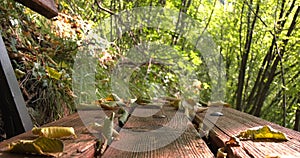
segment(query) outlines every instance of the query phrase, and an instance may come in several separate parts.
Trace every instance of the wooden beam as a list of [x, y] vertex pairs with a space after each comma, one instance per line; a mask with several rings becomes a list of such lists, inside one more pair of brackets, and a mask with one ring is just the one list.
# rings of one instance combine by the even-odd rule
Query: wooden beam
[[0, 86], [1, 84], [0, 92], [0, 106], [3, 116], [4, 126], [7, 137], [11, 137], [24, 132], [32, 129], [33, 125], [30, 117], [27, 110], [24, 99], [21, 92], [14, 72], [8, 55], [1, 34], [0, 37]]
[[14, 0], [33, 10], [49, 19], [54, 17], [58, 15], [58, 11], [55, 3], [54, 0]]

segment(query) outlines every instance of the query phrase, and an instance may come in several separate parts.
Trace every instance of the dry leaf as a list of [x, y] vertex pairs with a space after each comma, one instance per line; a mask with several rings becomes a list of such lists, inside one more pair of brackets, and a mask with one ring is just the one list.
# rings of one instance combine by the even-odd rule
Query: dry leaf
[[[103, 126], [102, 125], [95, 122], [96, 123], [89, 124], [88, 127], [90, 130], [94, 130], [99, 132], [103, 130]], [[112, 136], [116, 141], [118, 139], [119, 135], [118, 131], [116, 131], [113, 127], [112, 132]]]
[[113, 111], [109, 119], [107, 116], [104, 121], [103, 130], [102, 132], [105, 138], [107, 139], [109, 145], [112, 142], [113, 138], [113, 126], [114, 122], [113, 122], [115, 114]]
[[113, 93], [112, 93], [104, 99], [107, 101], [121, 101], [122, 99], [115, 94]]
[[196, 113], [200, 113], [207, 110], [209, 108], [207, 107], [195, 106], [194, 109]]
[[240, 146], [240, 142], [239, 138], [238, 138], [234, 136], [232, 138], [231, 136], [229, 140], [225, 142], [225, 145], [232, 146]]
[[54, 156], [58, 155], [54, 153], [64, 152], [63, 151], [64, 146], [62, 141], [57, 139], [42, 137], [40, 137], [34, 140], [19, 140], [18, 142], [9, 144], [9, 149], [8, 151], [16, 153], [29, 154], [38, 154], [48, 156]]
[[232, 106], [228, 103], [221, 101], [212, 102], [208, 101], [207, 106], [221, 106], [230, 107]]
[[287, 154], [283, 155], [269, 154], [270, 155], [266, 155], [265, 158], [295, 158], [300, 156], [300, 154], [296, 155], [297, 156], [293, 155], [285, 155]]
[[117, 107], [115, 102], [109, 102], [111, 103], [106, 104], [108, 103], [101, 103], [99, 104], [101, 107], [102, 108], [105, 110], [115, 110]]
[[77, 138], [73, 127], [62, 127], [54, 126], [52, 127], [44, 127], [38, 128], [40, 127], [35, 127], [32, 129], [32, 133], [35, 135], [37, 135], [52, 138], [58, 138], [74, 136], [72, 137]]
[[181, 106], [184, 110], [184, 114], [191, 120], [194, 118], [195, 114], [194, 106], [195, 107], [197, 105], [195, 101], [191, 99], [186, 99], [181, 101]]
[[217, 158], [226, 158], [227, 154], [226, 152], [225, 154], [225, 150], [223, 146], [222, 148], [219, 148], [217, 152]]
[[103, 134], [101, 134], [99, 139], [97, 141], [95, 145], [95, 150], [94, 157], [96, 158], [101, 157], [101, 156], [104, 152], [106, 150], [108, 143], [107, 145], [107, 140]]
[[254, 140], [259, 139], [266, 139], [283, 140], [288, 140], [287, 136], [283, 133], [274, 129], [271, 127], [267, 125], [263, 126], [262, 126], [246, 129], [248, 130], [239, 133], [238, 137], [242, 139], [250, 139]]
[[120, 108], [118, 112], [119, 115], [120, 113], [119, 119], [118, 117], [118, 122], [120, 127], [123, 127], [129, 116], [129, 114], [125, 109], [121, 108]]

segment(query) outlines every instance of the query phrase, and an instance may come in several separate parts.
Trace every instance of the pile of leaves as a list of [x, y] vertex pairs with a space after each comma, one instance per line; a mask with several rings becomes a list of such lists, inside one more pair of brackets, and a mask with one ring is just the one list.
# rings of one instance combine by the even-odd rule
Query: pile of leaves
[[0, 1], [0, 18], [1, 22], [0, 27], [0, 31], [10, 58], [24, 98], [29, 112], [34, 124], [41, 125], [60, 118], [74, 111], [74, 96], [71, 87], [71, 72], [73, 57], [76, 52], [78, 45], [77, 41], [81, 38], [84, 32], [84, 28], [88, 28], [88, 23], [77, 16], [69, 14], [67, 11], [60, 11], [59, 16], [50, 20], [11, 0]]

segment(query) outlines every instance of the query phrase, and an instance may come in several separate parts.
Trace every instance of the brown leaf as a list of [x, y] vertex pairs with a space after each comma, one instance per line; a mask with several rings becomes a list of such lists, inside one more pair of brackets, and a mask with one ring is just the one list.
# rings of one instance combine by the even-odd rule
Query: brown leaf
[[194, 109], [196, 113], [200, 113], [207, 110], [209, 108], [207, 107], [195, 107]]
[[232, 136], [232, 138], [231, 136], [229, 140], [225, 142], [225, 145], [232, 146], [240, 146], [240, 142], [239, 138], [235, 137], [236, 136]]
[[224, 147], [220, 148], [219, 148], [217, 152], [217, 158], [226, 158], [227, 157], [227, 153], [225, 151]]

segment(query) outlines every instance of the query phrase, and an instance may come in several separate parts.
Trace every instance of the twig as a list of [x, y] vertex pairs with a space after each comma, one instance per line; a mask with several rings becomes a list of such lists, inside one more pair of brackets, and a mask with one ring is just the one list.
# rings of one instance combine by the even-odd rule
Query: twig
[[[248, 6], [250, 10], [262, 23], [265, 27], [268, 27], [266, 23], [263, 21], [261, 17], [256, 14], [256, 12], [251, 8], [253, 7], [249, 5], [247, 1], [244, 1], [244, 3]], [[274, 37], [275, 37], [274, 33], [273, 32], [269, 30], [268, 32]]]
[[112, 15], [116, 15], [114, 12], [106, 8], [101, 5], [101, 2], [99, 2], [96, 0], [95, 1], [95, 2], [99, 8], [100, 9]]

